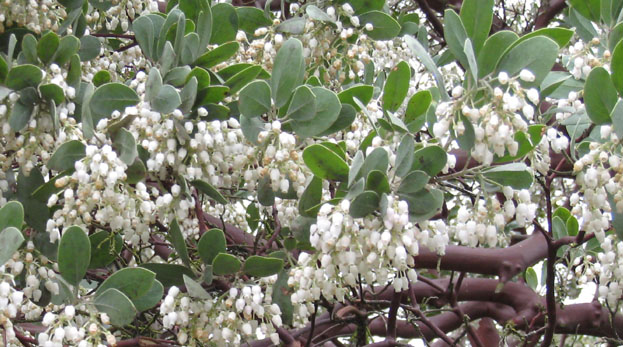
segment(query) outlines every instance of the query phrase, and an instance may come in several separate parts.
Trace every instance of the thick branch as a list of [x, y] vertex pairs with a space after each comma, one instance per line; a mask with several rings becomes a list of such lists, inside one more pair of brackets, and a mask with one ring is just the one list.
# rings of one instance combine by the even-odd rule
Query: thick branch
[[535, 233], [531, 237], [510, 247], [504, 248], [475, 248], [464, 246], [448, 246], [444, 255], [440, 257], [437, 253], [425, 248], [421, 248], [419, 255], [415, 257], [415, 267], [419, 269], [436, 269], [440, 258], [439, 268], [442, 270], [449, 270], [499, 276], [501, 281], [505, 282], [532, 265], [543, 259], [547, 256], [547, 243], [544, 237], [539, 233]]
[[560, 13], [567, 5], [565, 0], [550, 0], [548, 4], [539, 10], [539, 13], [535, 21], [534, 29], [537, 30], [546, 27], [554, 17]]

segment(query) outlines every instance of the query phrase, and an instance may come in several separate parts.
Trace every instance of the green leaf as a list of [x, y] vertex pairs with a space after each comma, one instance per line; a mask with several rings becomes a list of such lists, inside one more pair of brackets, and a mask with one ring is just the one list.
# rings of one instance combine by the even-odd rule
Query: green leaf
[[280, 48], [274, 60], [272, 75], [270, 81], [270, 85], [273, 99], [276, 107], [280, 108], [286, 104], [293, 90], [301, 84], [303, 80], [304, 69], [303, 48], [301, 41], [294, 38], [289, 38]]
[[410, 221], [417, 222], [427, 220], [437, 214], [443, 205], [444, 197], [442, 190], [425, 188], [413, 193], [399, 193], [400, 200], [406, 200], [408, 204], [409, 216]]
[[180, 228], [179, 224], [175, 218], [171, 223], [169, 230], [169, 234], [171, 242], [175, 249], [178, 255], [185, 265], [189, 268], [191, 268], [190, 258], [189, 257], [185, 239]]
[[182, 87], [186, 83], [186, 79], [191, 70], [189, 66], [178, 66], [180, 67], [175, 67], [169, 70], [163, 79], [163, 84], [169, 84], [175, 87]]
[[215, 188], [207, 182], [200, 180], [194, 180], [190, 182], [196, 189], [202, 193], [207, 195], [219, 203], [224, 205], [228, 203], [228, 200]]
[[363, 105], [367, 105], [372, 98], [374, 91], [374, 87], [369, 85], [356, 85], [345, 90], [339, 93], [338, 96], [339, 99], [342, 104], [348, 104], [354, 107], [357, 112], [362, 109], [354, 102], [353, 98], [357, 98]]
[[257, 140], [260, 132], [264, 130], [264, 124], [260, 118], [256, 117], [248, 117], [241, 113], [240, 118], [240, 124], [243, 134], [248, 141], [256, 145], [259, 144]]
[[19, 90], [23, 89], [27, 87], [37, 87], [42, 80], [43, 74], [41, 70], [36, 66], [28, 64], [16, 66], [9, 70], [8, 74], [5, 81], [5, 85], [9, 88], [15, 90]]
[[623, 100], [619, 99], [616, 104], [611, 113], [610, 117], [611, 117], [613, 129], [615, 133], [619, 139], [623, 138]]
[[429, 176], [423, 171], [415, 170], [410, 172], [407, 176], [404, 177], [400, 184], [398, 188], [398, 193], [415, 193], [424, 188], [429, 180]]
[[257, 198], [259, 203], [264, 206], [271, 206], [274, 204], [275, 196], [274, 192], [272, 189], [271, 181], [268, 174], [263, 176], [259, 182], [257, 189]]
[[389, 164], [389, 157], [387, 151], [381, 147], [377, 147], [368, 154], [363, 163], [358, 177], [367, 177], [369, 173], [373, 170], [378, 170], [382, 172], [386, 172], [388, 168]]
[[475, 56], [475, 52], [473, 50], [472, 44], [470, 39], [466, 39], [465, 42], [464, 46], [463, 51], [466, 57], [468, 66], [475, 83], [477, 82], [478, 78], [478, 68]]
[[[154, 15], [147, 15], [145, 16], [141, 16], [135, 19], [132, 23], [132, 29], [134, 32], [135, 38], [139, 45], [143, 54], [148, 58], [154, 60], [161, 54], [157, 51], [156, 32], [160, 30], [156, 29], [162, 26], [164, 19], [160, 18], [156, 19]], [[156, 23], [159, 23], [158, 27]]]
[[533, 73], [535, 77], [535, 82], [523, 82], [527, 86], [538, 86], [549, 72], [553, 66], [558, 56], [559, 47], [554, 41], [549, 38], [542, 36], [537, 36], [528, 39], [507, 50], [502, 56], [495, 71], [505, 71], [511, 76], [518, 74], [521, 70], [526, 69]]
[[181, 105], [181, 98], [179, 94], [175, 88], [171, 85], [165, 84], [159, 90], [157, 94], [154, 98], [151, 103], [153, 109], [158, 112], [165, 114], [171, 113], [172, 112]]
[[70, 58], [69, 70], [67, 74], [66, 81], [69, 85], [75, 87], [73, 88], [78, 88], [81, 82], [81, 78], [82, 74], [81, 65], [79, 55], [76, 54]]
[[336, 94], [328, 89], [321, 87], [313, 87], [312, 91], [316, 98], [316, 113], [312, 119], [305, 121], [292, 121], [292, 128], [299, 136], [304, 138], [318, 135], [330, 128], [333, 123], [337, 120], [342, 108], [339, 100]]
[[59, 3], [69, 9], [74, 9], [79, 8], [83, 6], [84, 0], [58, 0]]
[[243, 272], [251, 276], [258, 277], [265, 277], [277, 274], [283, 269], [284, 263], [283, 259], [268, 257], [252, 255], [247, 258], [244, 264], [243, 268]]
[[365, 190], [375, 191], [376, 193], [380, 195], [384, 193], [390, 193], [390, 187], [388, 179], [386, 173], [378, 170], [373, 170], [369, 172], [369, 173], [366, 179], [365, 186]]
[[428, 53], [426, 49], [420, 42], [411, 36], [407, 35], [404, 39], [408, 46], [420, 59], [420, 60], [427, 70], [432, 73], [435, 79], [438, 88], [441, 94], [442, 100], [448, 100], [449, 97], [445, 88], [444, 80], [435, 63]]
[[528, 189], [532, 185], [533, 177], [524, 163], [511, 163], [503, 165], [496, 166], [483, 172], [483, 176], [503, 186], [509, 186], [515, 189]]
[[93, 303], [98, 310], [105, 313], [109, 316], [110, 322], [113, 325], [121, 327], [129, 324], [133, 321], [137, 311], [137, 309], [127, 296], [117, 289], [111, 288], [96, 297]]
[[302, 34], [304, 32], [305, 28], [306, 19], [302, 17], [294, 17], [284, 21], [275, 27], [276, 32], [282, 32], [291, 34], [296, 35]]
[[612, 74], [612, 82], [619, 94], [623, 96], [623, 40], [616, 45], [612, 54], [610, 65]]
[[196, 23], [197, 25], [197, 33], [199, 36], [199, 49], [198, 53], [200, 54], [204, 52], [212, 36], [213, 24], [213, 18], [211, 8], [209, 5], [204, 7], [202, 11], [200, 12]]
[[37, 39], [31, 34], [26, 34], [22, 39], [21, 47], [22, 49], [21, 54], [24, 59], [26, 63], [33, 64], [38, 64], [37, 48]]
[[85, 275], [90, 261], [91, 253], [91, 247], [89, 238], [84, 230], [80, 227], [76, 226], [72, 226], [64, 231], [59, 243], [58, 252], [58, 265], [59, 271], [64, 279], [72, 285], [77, 286]]
[[226, 253], [226, 241], [225, 236], [222, 230], [218, 229], [210, 229], [203, 234], [200, 239], [197, 246], [198, 253], [205, 265], [211, 265], [213, 261], [217, 254], [222, 253]]
[[238, 43], [234, 41], [225, 43], [207, 52], [198, 58], [194, 63], [194, 65], [199, 66], [203, 68], [208, 69], [217, 65], [222, 62], [226, 61], [237, 53], [240, 47]]
[[40, 60], [45, 64], [49, 63], [54, 55], [59, 45], [60, 40], [57, 34], [52, 31], [50, 31], [41, 37], [37, 45], [37, 54]]
[[58, 47], [52, 59], [55, 63], [61, 66], [67, 63], [74, 54], [78, 53], [80, 46], [80, 41], [77, 37], [73, 36], [65, 36], [60, 39]]
[[447, 157], [445, 150], [438, 146], [429, 146], [423, 148], [416, 151], [414, 155], [413, 170], [421, 170], [427, 173], [431, 177], [436, 176], [444, 167], [446, 165]]
[[14, 131], [19, 131], [25, 127], [29, 122], [33, 112], [34, 108], [34, 104], [27, 104], [23, 103], [21, 98], [14, 104], [9, 117], [9, 123], [11, 127]]
[[325, 136], [333, 134], [339, 131], [343, 130], [351, 125], [354, 121], [356, 117], [356, 111], [354, 107], [349, 104], [342, 104], [338, 117], [328, 129], [324, 131], [316, 136]]
[[464, 52], [464, 48], [465, 42], [468, 38], [465, 27], [464, 27], [460, 17], [453, 9], [446, 9], [444, 17], [444, 37], [449, 49], [454, 56], [460, 62], [462, 66], [467, 67], [468, 65], [467, 58]]
[[[4, 84], [3, 83], [8, 74], [9, 68], [7, 63], [5, 59], [0, 55], [0, 84]], [[0, 101], [1, 100], [5, 97], [3, 96], [4, 97], [0, 97]], [[5, 87], [0, 87], [3, 88]]]
[[322, 197], [322, 180], [314, 175], [312, 179], [306, 187], [304, 191], [299, 200], [298, 209], [300, 215], [308, 217], [315, 217], [319, 210]]
[[241, 7], [236, 7], [236, 11], [239, 19], [239, 29], [245, 31], [245, 32], [250, 40], [253, 36], [255, 30], [261, 27], [268, 27], [272, 25], [272, 20], [266, 17], [264, 13], [261, 9], [254, 7], [246, 6]]
[[184, 266], [176, 264], [160, 263], [144, 263], [139, 266], [142, 268], [148, 269], [156, 274], [156, 280], [162, 283], [164, 287], [176, 286], [180, 286], [184, 284], [183, 275], [186, 275], [190, 277], [194, 277], [194, 274], [191, 270]]
[[229, 93], [234, 94], [255, 79], [260, 73], [262, 69], [259, 65], [253, 65], [239, 72], [225, 81], [225, 85], [230, 88]]
[[114, 261], [121, 251], [123, 246], [123, 242], [122, 238], [118, 233], [112, 236], [108, 231], [101, 230], [89, 236], [89, 239], [91, 247], [91, 255], [88, 269], [102, 268], [107, 266]]
[[233, 274], [239, 271], [242, 265], [242, 264], [238, 258], [232, 255], [225, 253], [219, 253], [214, 259], [212, 264], [213, 268], [213, 273], [218, 276], [227, 275]]
[[88, 61], [96, 58], [100, 55], [101, 45], [99, 39], [91, 35], [87, 35], [80, 38], [80, 48], [78, 52], [81, 61]]
[[518, 35], [511, 31], [503, 30], [497, 32], [489, 37], [485, 42], [483, 47], [478, 54], [477, 58], [478, 72], [478, 77], [481, 78], [494, 71], [506, 49], [519, 39]]
[[528, 267], [525, 272], [524, 277], [526, 283], [531, 289], [536, 290], [536, 289], [538, 285], [538, 278], [536, 272], [533, 267]]
[[574, 30], [560, 27], [553, 28], [544, 28], [537, 30], [531, 32], [523, 36], [513, 43], [511, 47], [513, 47], [522, 42], [530, 38], [538, 36], [548, 37], [549, 38], [556, 42], [559, 47], [565, 47], [570, 41], [574, 34]]
[[183, 275], [183, 279], [189, 296], [196, 299], [203, 300], [207, 300], [212, 298], [207, 291], [198, 283], [188, 276]]
[[148, 101], [152, 102], [157, 97], [159, 92], [162, 87], [163, 83], [162, 77], [157, 67], [150, 70], [146, 83], [145, 88], [145, 97]]
[[415, 142], [410, 134], [403, 135], [403, 137], [397, 149], [396, 154], [395, 164], [396, 170], [396, 176], [403, 177], [408, 174], [411, 169], [413, 163], [415, 146]]
[[560, 217], [556, 216], [552, 218], [552, 228], [554, 239], [558, 240], [559, 239], [568, 235], [565, 222], [560, 218]]
[[383, 12], [375, 10], [360, 15], [359, 18], [362, 27], [369, 23], [373, 24], [373, 30], [364, 32], [370, 37], [375, 40], [390, 40], [397, 36], [400, 32], [401, 26], [394, 18]]
[[483, 46], [486, 39], [488, 38], [492, 23], [493, 17], [494, 0], [464, 0], [461, 6], [460, 13], [460, 17], [465, 29], [467, 36], [472, 40], [474, 52], [478, 54]]
[[584, 90], [584, 101], [587, 113], [592, 122], [598, 125], [611, 122], [610, 115], [618, 99], [617, 93], [614, 85], [609, 73], [602, 67], [596, 67], [591, 71], [586, 79]]
[[69, 170], [74, 168], [74, 163], [80, 160], [85, 157], [85, 145], [81, 141], [77, 140], [71, 140], [61, 145], [55, 152], [49, 160], [46, 166], [50, 169], [54, 170], [59, 171]]
[[[97, 88], [90, 100], [90, 108], [93, 114], [101, 117], [96, 118], [98, 120], [111, 115], [113, 111], [124, 111], [126, 107], [137, 105], [140, 99], [134, 90], [123, 84], [119, 83], [107, 83]], [[93, 123], [97, 126], [97, 121]]]
[[[0, 245], [3, 245], [0, 248], [0, 266], [3, 266], [8, 260], [12, 258], [14, 254], [19, 248], [23, 242], [24, 238], [20, 230], [13, 226], [9, 226], [0, 231]], [[1, 218], [0, 222], [4, 222]]]
[[354, 218], [362, 218], [368, 215], [374, 211], [379, 207], [380, 197], [376, 192], [372, 191], [365, 191], [355, 197], [351, 203], [349, 209], [349, 214]]
[[327, 13], [316, 6], [311, 4], [310, 4], [305, 7], [306, 14], [309, 16], [310, 19], [317, 20], [323, 22], [333, 23], [335, 22]]
[[162, 284], [158, 280], [154, 280], [151, 287], [147, 293], [138, 298], [133, 300], [132, 302], [135, 306], [137, 311], [140, 312], [146, 311], [154, 307], [162, 300], [164, 292], [164, 288]]
[[206, 88], [210, 86], [211, 79], [210, 75], [208, 71], [200, 67], [194, 67], [187, 76], [186, 79], [186, 83], [188, 83], [194, 76], [197, 80], [197, 90], [200, 90]]
[[289, 105], [285, 116], [297, 121], [306, 121], [311, 119], [315, 116], [316, 112], [316, 96], [312, 92], [310, 88], [304, 85], [298, 87], [294, 92], [292, 99]]
[[39, 90], [43, 98], [49, 100], [54, 101], [55, 105], [58, 105], [64, 102], [65, 100], [63, 89], [55, 84], [51, 83], [49, 84], [39, 85]]
[[178, 1], [179, 9], [183, 11], [186, 17], [194, 21], [197, 19], [199, 12], [202, 8], [202, 4], [203, 0], [180, 0]]
[[198, 81], [196, 77], [192, 77], [185, 85], [180, 93], [180, 97], [182, 102], [179, 108], [184, 115], [188, 114], [192, 111], [192, 107], [194, 104], [197, 95]]
[[137, 157], [132, 165], [127, 168], [126, 173], [127, 176], [126, 181], [129, 184], [135, 184], [141, 181], [145, 178], [146, 174], [146, 169], [145, 165], [141, 159]]
[[210, 40], [210, 44], [221, 44], [230, 41], [234, 41], [238, 30], [239, 20], [235, 9], [231, 4], [225, 3], [219, 3], [212, 6], [212, 20], [213, 18], [212, 32]]
[[206, 105], [212, 103], [217, 103], [223, 100], [229, 91], [229, 87], [217, 85], [214, 85], [203, 89], [199, 91], [197, 98], [199, 105]]
[[305, 148], [303, 155], [303, 159], [305, 163], [316, 176], [322, 179], [344, 181], [348, 179], [349, 168], [345, 161], [332, 151], [326, 147], [319, 144], [315, 144]]
[[10, 201], [0, 208], [0, 231], [4, 230], [5, 228], [12, 227], [19, 229], [21, 229], [24, 219], [24, 209], [21, 203], [17, 201]]
[[595, 22], [599, 22], [600, 16], [600, 0], [569, 0], [570, 5], [581, 14], [588, 19]]
[[127, 267], [115, 272], [106, 279], [98, 288], [95, 293], [96, 297], [101, 295], [111, 288], [118, 290], [126, 295], [131, 300], [139, 298], [147, 293], [152, 286], [153, 281], [156, 277], [156, 273], [145, 268], [141, 267]]
[[416, 121], [416, 119], [422, 119], [422, 125], [427, 111], [432, 103], [432, 95], [430, 91], [426, 90], [422, 90], [414, 94], [409, 100], [405, 113], [405, 123], [409, 124], [410, 123]]
[[260, 116], [267, 112], [271, 109], [271, 101], [270, 96], [271, 92], [270, 87], [266, 81], [260, 80], [250, 83], [239, 92], [239, 111], [245, 116], [251, 118]]
[[113, 147], [119, 156], [119, 159], [129, 166], [133, 164], [135, 159], [138, 157], [138, 153], [136, 145], [136, 141], [132, 133], [124, 128], [120, 128], [114, 135]]
[[400, 107], [409, 90], [409, 82], [411, 78], [411, 70], [407, 62], [401, 61], [391, 71], [385, 83], [383, 93], [383, 105], [384, 109], [389, 111], [394, 112]]

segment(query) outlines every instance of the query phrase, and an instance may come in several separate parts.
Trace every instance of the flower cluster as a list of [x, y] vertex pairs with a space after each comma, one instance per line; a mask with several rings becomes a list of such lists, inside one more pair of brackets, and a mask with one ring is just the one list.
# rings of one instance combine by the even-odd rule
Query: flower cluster
[[245, 341], [254, 340], [267, 335], [275, 344], [279, 344], [279, 338], [274, 329], [282, 326], [281, 311], [277, 304], [272, 303], [270, 284], [274, 282], [275, 278], [263, 279], [265, 290], [259, 285], [244, 285], [239, 288], [234, 287], [218, 298], [212, 298], [205, 292], [206, 297], [192, 299], [186, 294], [181, 294], [177, 287], [171, 287], [160, 306], [160, 313], [163, 317], [163, 327], [167, 329], [175, 329], [177, 333], [177, 339], [180, 344], [193, 346], [206, 344], [215, 345], [240, 344]]

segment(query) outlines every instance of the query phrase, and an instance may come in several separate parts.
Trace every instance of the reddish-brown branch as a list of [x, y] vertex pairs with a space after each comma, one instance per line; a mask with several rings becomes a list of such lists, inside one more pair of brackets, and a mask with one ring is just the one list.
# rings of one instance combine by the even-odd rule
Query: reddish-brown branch
[[545, 2], [544, 6], [540, 10], [539, 8], [539, 13], [535, 21], [534, 28], [535, 30], [543, 28], [547, 26], [553, 18], [561, 12], [567, 5], [565, 0], [550, 0], [549, 2]]
[[419, 255], [415, 257], [415, 267], [419, 269], [436, 269], [438, 265], [441, 270], [448, 270], [499, 276], [501, 281], [505, 282], [528, 267], [533, 265], [547, 256], [547, 244], [543, 236], [536, 232], [534, 235], [512, 246], [505, 248], [474, 248], [463, 246], [447, 246], [444, 255], [440, 257], [437, 253], [425, 248], [421, 248]]
[[444, 37], [444, 30], [443, 25], [439, 19], [436, 15], [432, 10], [427, 0], [416, 0], [416, 1], [420, 8], [425, 14], [428, 20], [431, 24], [436, 33], [442, 38]]

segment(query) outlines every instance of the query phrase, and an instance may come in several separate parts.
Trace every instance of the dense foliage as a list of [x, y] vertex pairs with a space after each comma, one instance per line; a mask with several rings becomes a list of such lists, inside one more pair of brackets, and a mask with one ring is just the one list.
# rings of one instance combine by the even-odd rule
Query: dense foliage
[[432, 340], [461, 345], [623, 343], [623, 150], [623, 0], [505, 1], [377, 0], [231, 3], [205, 0], [15, 0], [0, 2], [0, 331], [4, 345], [46, 346], [235, 345], [338, 346], [342, 344], [392, 346]]

